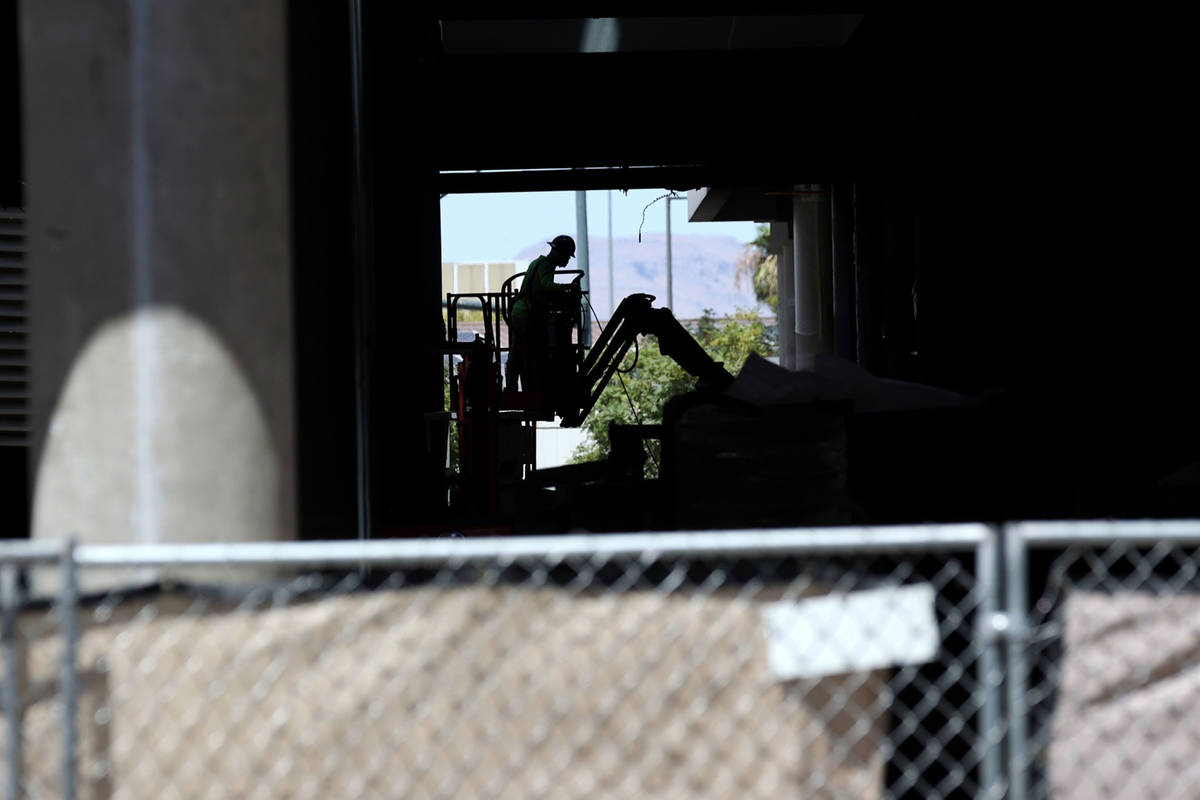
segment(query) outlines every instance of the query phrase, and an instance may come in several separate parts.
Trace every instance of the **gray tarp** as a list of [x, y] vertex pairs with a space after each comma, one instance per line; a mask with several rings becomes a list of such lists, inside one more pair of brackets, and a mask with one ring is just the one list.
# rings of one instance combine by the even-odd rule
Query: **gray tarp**
[[[780, 683], [769, 676], [761, 616], [762, 605], [779, 597], [766, 590], [749, 598], [722, 591], [704, 594], [648, 592], [574, 593], [549, 587], [465, 587], [353, 594], [253, 611], [197, 605], [177, 593], [135, 598], [86, 618], [78, 655], [83, 675], [80, 715], [80, 797], [354, 798], [359, 797], [632, 798], [872, 798], [880, 796], [887, 703], [882, 672]], [[61, 641], [43, 616], [22, 621], [28, 643], [24, 775], [33, 797], [55, 795], [60, 734], [57, 682]]]
[[1065, 601], [1063, 654], [1047, 760], [1051, 796], [1057, 800], [1094, 800], [1098, 798], [1200, 798], [1200, 651], [1200, 596], [1193, 594], [1158, 595], [1138, 592], [1105, 593], [1075, 592]]

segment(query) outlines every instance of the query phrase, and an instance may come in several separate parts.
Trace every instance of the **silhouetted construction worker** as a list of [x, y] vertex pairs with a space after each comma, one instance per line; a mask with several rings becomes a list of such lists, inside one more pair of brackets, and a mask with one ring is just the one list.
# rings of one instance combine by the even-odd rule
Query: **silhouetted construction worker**
[[510, 390], [516, 390], [518, 379], [527, 391], [545, 391], [552, 387], [542, 386], [548, 365], [549, 349], [551, 345], [560, 344], [561, 331], [557, 330], [552, 313], [556, 306], [555, 301], [564, 297], [563, 293], [572, 290], [578, 291], [579, 277], [571, 284], [559, 284], [554, 281], [556, 269], [566, 266], [575, 253], [575, 241], [570, 235], [559, 235], [547, 243], [552, 248], [547, 255], [537, 257], [530, 264], [523, 278], [510, 312], [510, 348], [507, 370], [507, 385]]

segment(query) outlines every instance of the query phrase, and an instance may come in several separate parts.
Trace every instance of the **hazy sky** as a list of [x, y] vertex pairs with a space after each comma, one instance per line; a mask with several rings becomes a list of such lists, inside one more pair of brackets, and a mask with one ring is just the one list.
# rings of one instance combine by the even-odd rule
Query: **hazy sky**
[[[448, 262], [512, 260], [522, 249], [551, 240], [556, 235], [564, 233], [577, 237], [575, 191], [560, 192], [448, 195], [441, 200], [442, 234], [442, 260]], [[587, 192], [587, 222], [590, 238], [607, 237], [609, 230], [609, 197], [611, 193], [613, 237], [637, 237], [640, 228], [643, 234], [665, 232], [667, 199], [662, 199], [646, 208], [657, 197], [666, 194], [666, 190], [638, 189], [625, 194], [619, 191], [600, 190]], [[672, 234], [732, 235], [741, 242], [750, 242], [755, 237], [755, 224], [751, 222], [715, 222], [687, 223], [687, 200], [670, 201]]]

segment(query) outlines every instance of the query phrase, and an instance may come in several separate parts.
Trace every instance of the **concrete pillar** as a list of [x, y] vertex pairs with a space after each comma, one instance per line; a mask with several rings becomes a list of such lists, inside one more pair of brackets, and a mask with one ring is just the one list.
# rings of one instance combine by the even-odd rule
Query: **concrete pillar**
[[777, 324], [780, 365], [788, 369], [796, 369], [795, 305], [794, 280], [794, 253], [793, 240], [790, 234], [791, 226], [790, 222], [771, 222], [772, 251], [777, 253], [777, 277], [778, 297]]
[[831, 352], [832, 331], [831, 242], [826, 186], [810, 184], [797, 186], [793, 203], [795, 320], [795, 332], [799, 357]]
[[229, 0], [93, 0], [24, 0], [20, 7], [30, 282], [33, 535], [41, 538], [76, 537], [83, 542], [176, 542], [286, 539], [295, 537], [293, 350], [284, 2], [242, 3]]

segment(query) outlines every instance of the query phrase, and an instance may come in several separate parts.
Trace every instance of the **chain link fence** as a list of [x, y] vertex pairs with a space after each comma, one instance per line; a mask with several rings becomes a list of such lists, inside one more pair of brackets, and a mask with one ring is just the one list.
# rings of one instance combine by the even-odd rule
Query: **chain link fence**
[[1187, 712], [1200, 684], [1192, 659], [1200, 650], [1195, 595], [1200, 523], [1143, 530], [981, 525], [246, 545], [79, 546], [17, 542], [0, 544], [3, 611], [5, 754], [0, 770], [10, 798], [600, 797], [737, 798], [1188, 797], [1196, 741]]
[[1192, 714], [1200, 695], [1200, 522], [1099, 522], [1014, 525], [1007, 533], [1012, 618], [1027, 608], [1027, 617], [1016, 625], [1009, 670], [1014, 677], [1010, 703], [1014, 732], [1010, 766], [1015, 797], [1054, 798], [1200, 798], [1200, 724]]

